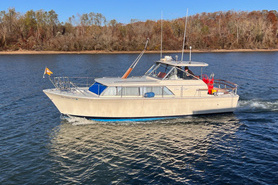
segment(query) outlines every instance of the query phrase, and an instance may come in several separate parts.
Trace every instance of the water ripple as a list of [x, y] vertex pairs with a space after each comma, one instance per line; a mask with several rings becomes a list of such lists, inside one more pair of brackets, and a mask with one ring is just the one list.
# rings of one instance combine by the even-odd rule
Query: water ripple
[[[228, 142], [240, 125], [237, 120], [233, 118], [226, 124], [208, 124], [209, 117], [200, 118], [190, 117], [185, 118], [177, 119], [170, 124], [167, 120], [161, 122], [143, 123], [138, 123], [102, 124], [80, 118], [70, 118], [61, 125], [52, 140], [51, 149], [52, 162], [58, 165], [51, 170], [59, 175], [61, 182], [69, 182], [69, 176], [75, 179], [80, 179], [73, 174], [78, 174], [82, 179], [76, 183], [84, 183], [93, 176], [96, 182], [111, 183], [149, 183], [153, 182], [158, 183], [168, 183], [173, 184], [194, 183], [196, 179], [204, 178], [206, 171], [203, 166], [197, 166], [210, 158], [210, 151], [218, 141], [214, 140], [220, 133], [222, 136], [221, 141], [225, 140]], [[189, 121], [203, 122], [203, 124], [189, 124], [183, 123]], [[230, 152], [231, 146], [227, 147], [223, 146], [220, 150]], [[224, 119], [223, 116], [218, 117]]]
[[[109, 75], [116, 76], [124, 72], [122, 66], [135, 59], [138, 54], [112, 55], [14, 55], [0, 57], [0, 99], [0, 184], [139, 184], [262, 184], [277, 184], [278, 180], [278, 145], [278, 110], [277, 77], [277, 52], [269, 53], [204, 53], [194, 54], [194, 59], [210, 63], [210, 68], [205, 68], [203, 72], [207, 74], [214, 72], [217, 78], [222, 78], [237, 83], [240, 99], [238, 108], [234, 114], [228, 114], [201, 116], [190, 116], [177, 119], [135, 123], [129, 122], [115, 123], [96, 122], [80, 118], [60, 118], [59, 112], [41, 90], [52, 87], [46, 79], [41, 79], [43, 70], [46, 65], [52, 69], [55, 75], [85, 76], [102, 77], [101, 71], [109, 71]], [[141, 61], [133, 72], [134, 76], [144, 74], [145, 70], [151, 66], [150, 61], [156, 61], [160, 54], [148, 54], [143, 56]], [[115, 61], [118, 65], [114, 65], [110, 61]], [[257, 75], [261, 73], [268, 75]]]

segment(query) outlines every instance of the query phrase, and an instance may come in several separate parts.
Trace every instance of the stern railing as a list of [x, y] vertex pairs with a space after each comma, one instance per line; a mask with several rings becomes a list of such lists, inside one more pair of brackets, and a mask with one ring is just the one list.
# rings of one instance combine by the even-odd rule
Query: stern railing
[[223, 90], [229, 93], [237, 94], [237, 89], [238, 85], [229, 81], [224, 80], [220, 79], [214, 79], [214, 87], [218, 88], [219, 89]]

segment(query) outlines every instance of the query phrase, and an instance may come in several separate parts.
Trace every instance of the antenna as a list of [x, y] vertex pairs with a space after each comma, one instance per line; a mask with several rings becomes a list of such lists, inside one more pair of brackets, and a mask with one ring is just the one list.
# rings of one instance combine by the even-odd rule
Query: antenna
[[185, 24], [185, 28], [183, 41], [182, 54], [181, 59], [181, 63], [183, 61], [183, 57], [184, 49], [185, 42], [186, 30], [187, 25], [188, 11], [188, 7], [187, 9], [186, 17]]
[[162, 22], [163, 12], [161, 10], [161, 46], [160, 59], [162, 59], [162, 35], [163, 37], [162, 33], [162, 29], [163, 25]]
[[189, 47], [190, 49], [189, 62], [190, 65], [191, 63], [191, 53], [192, 47], [191, 46]]

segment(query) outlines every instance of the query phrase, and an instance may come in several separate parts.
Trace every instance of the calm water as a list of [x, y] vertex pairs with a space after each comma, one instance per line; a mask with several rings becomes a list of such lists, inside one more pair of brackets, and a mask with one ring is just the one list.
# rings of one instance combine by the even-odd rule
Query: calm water
[[[238, 93], [240, 97], [239, 106], [234, 114], [229, 114], [187, 117], [177, 119], [137, 123], [99, 123], [79, 118], [60, 118], [60, 114], [51, 102], [43, 93], [43, 89], [52, 87], [50, 82], [42, 77], [45, 65], [58, 76], [90, 76], [94, 77], [111, 76], [121, 76], [137, 56], [137, 54], [87, 55], [0, 55], [0, 184], [222, 184], [278, 184], [278, 51], [268, 53], [224, 53], [194, 54], [191, 59], [204, 61], [211, 65], [203, 71], [208, 74], [215, 73], [215, 78], [222, 78], [237, 83], [239, 87]], [[142, 74], [159, 58], [159, 54], [146, 54], [131, 74], [135, 76]]]

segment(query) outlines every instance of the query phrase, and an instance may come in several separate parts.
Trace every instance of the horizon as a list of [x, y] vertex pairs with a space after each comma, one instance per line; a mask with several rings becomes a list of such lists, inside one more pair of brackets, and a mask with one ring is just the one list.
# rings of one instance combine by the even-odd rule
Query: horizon
[[[224, 3], [219, 3], [219, 1], [211, 1], [199, 0], [194, 2], [188, 1], [188, 2], [181, 0], [172, 0], [171, 2], [172, 8], [168, 6], [165, 9], [165, 4], [169, 4], [168, 1], [162, 0], [157, 3], [155, 0], [150, 1], [144, 0], [140, 1], [140, 4], [132, 0], [128, 1], [126, 0], [117, 2], [110, 0], [98, 2], [99, 1], [80, 0], [77, 5], [75, 0], [67, 1], [63, 0], [57, 1], [52, 0], [39, 2], [34, 0], [28, 0], [24, 1], [16, 0], [1, 2], [2, 9], [0, 11], [6, 11], [11, 8], [20, 13], [23, 14], [30, 10], [36, 11], [41, 10], [47, 11], [54, 10], [58, 15], [58, 20], [62, 23], [67, 22], [70, 17], [92, 12], [96, 13], [100, 13], [105, 17], [108, 22], [114, 19], [119, 23], [128, 24], [133, 20], [145, 22], [145, 21], [150, 20], [156, 21], [161, 19], [161, 13], [164, 20], [171, 20], [181, 18], [186, 16], [186, 10], [188, 7], [188, 16], [204, 13], [210, 13], [222, 11], [222, 12], [233, 11], [237, 12], [240, 11], [245, 11], [249, 12], [267, 10], [269, 11], [274, 10], [278, 11], [273, 7], [278, 7], [278, 2], [274, 0], [269, 0], [261, 1], [257, 0], [251, 1], [252, 0], [242, 1], [227, 1]], [[65, 4], [69, 6], [64, 7]], [[195, 6], [197, 3], [198, 7]]]

